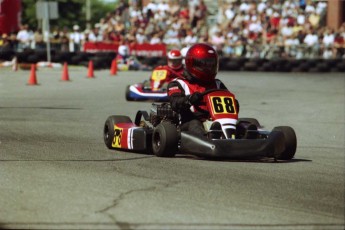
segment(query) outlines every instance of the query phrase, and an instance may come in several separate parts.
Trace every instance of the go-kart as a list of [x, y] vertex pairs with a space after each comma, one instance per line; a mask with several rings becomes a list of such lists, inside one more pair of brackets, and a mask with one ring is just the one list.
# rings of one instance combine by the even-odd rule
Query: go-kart
[[295, 154], [297, 145], [297, 139], [293, 128], [286, 126], [279, 126], [270, 131], [263, 129], [257, 119], [253, 118], [238, 118], [238, 114], [235, 97], [230, 91], [217, 89], [206, 91], [202, 94], [206, 102], [209, 119], [203, 123], [207, 135], [203, 136], [198, 136], [188, 131], [181, 131], [179, 115], [171, 109], [170, 103], [153, 103], [149, 114], [145, 111], [139, 110], [136, 115], [134, 122], [127, 116], [112, 115], [108, 117], [105, 123], [103, 132], [105, 145], [110, 149], [119, 149], [140, 152], [152, 153], [159, 157], [173, 157], [177, 154], [189, 154], [201, 157], [214, 158], [231, 158], [235, 159], [244, 158], [272, 158], [275, 160], [289, 160], [293, 158]]
[[151, 80], [145, 80], [144, 82], [131, 85], [127, 86], [125, 95], [127, 101], [140, 101], [147, 100], [158, 101], [162, 102], [168, 100], [167, 93], [167, 71], [162, 69], [163, 70], [154, 70], [150, 79]]

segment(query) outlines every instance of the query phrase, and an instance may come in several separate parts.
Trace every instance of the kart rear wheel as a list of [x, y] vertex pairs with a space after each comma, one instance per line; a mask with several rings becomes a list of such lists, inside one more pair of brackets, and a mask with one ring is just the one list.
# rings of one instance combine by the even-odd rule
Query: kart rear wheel
[[113, 148], [112, 144], [114, 137], [114, 132], [115, 132], [114, 128], [115, 124], [120, 123], [132, 123], [132, 120], [127, 116], [126, 116], [113, 115], [108, 117], [104, 125], [103, 134], [104, 141], [106, 146], [110, 149], [114, 149], [114, 146]]
[[284, 134], [285, 144], [285, 150], [281, 153], [278, 155], [277, 159], [284, 160], [289, 160], [293, 158], [295, 154], [297, 146], [297, 140], [295, 132], [292, 127], [286, 126], [279, 126], [277, 127], [273, 127], [275, 128], [271, 131], [279, 131], [283, 133]]
[[156, 126], [154, 130], [152, 137], [152, 149], [154, 154], [159, 157], [174, 157], [177, 151], [178, 147], [178, 133], [176, 127], [176, 126], [169, 122], [163, 122]]
[[126, 95], [126, 100], [129, 101], [134, 101], [134, 99], [130, 97], [130, 86], [129, 84], [126, 88], [125, 97]]

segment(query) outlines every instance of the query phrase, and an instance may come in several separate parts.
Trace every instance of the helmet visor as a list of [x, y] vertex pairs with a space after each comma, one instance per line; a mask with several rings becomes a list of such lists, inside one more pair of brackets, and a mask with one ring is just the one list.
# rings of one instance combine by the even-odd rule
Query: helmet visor
[[218, 62], [217, 58], [212, 57], [210, 58], [206, 58], [194, 59], [193, 65], [194, 63], [194, 68], [201, 72], [203, 72], [209, 74], [213, 74], [211, 75], [217, 74], [218, 70]]
[[169, 61], [169, 66], [173, 68], [177, 68], [181, 67], [182, 63], [182, 59], [178, 58], [180, 59], [169, 59], [168, 63]]

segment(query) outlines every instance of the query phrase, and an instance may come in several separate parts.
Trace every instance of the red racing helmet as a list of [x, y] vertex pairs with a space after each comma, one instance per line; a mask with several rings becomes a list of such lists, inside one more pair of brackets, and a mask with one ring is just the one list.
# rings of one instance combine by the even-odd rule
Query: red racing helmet
[[167, 60], [168, 66], [172, 68], [173, 69], [178, 69], [182, 67], [182, 59], [183, 59], [182, 55], [180, 51], [176, 49], [172, 49], [174, 50], [170, 50], [167, 55]]
[[218, 71], [219, 64], [218, 55], [215, 49], [211, 46], [207, 44], [203, 43], [199, 43], [190, 47], [186, 55], [185, 60], [186, 70], [195, 78], [203, 82], [209, 82], [215, 79], [216, 75], [217, 75]]

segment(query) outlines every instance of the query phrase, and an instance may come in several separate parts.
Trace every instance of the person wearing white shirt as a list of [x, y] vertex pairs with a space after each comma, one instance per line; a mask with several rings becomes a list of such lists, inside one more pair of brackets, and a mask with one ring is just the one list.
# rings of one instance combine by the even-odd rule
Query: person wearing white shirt
[[248, 11], [250, 7], [250, 5], [246, 2], [248, 1], [245, 0], [241, 1], [241, 3], [239, 7], [240, 12], [241, 11], [248, 12]]
[[328, 30], [327, 30], [323, 37], [323, 38], [322, 42], [325, 47], [328, 47], [333, 45], [335, 36], [333, 35], [335, 34], [330, 32], [332, 31]]
[[162, 43], [161, 39], [159, 35], [159, 33], [155, 33], [157, 34], [154, 34], [152, 38], [150, 40], [150, 44], [153, 44], [151, 45], [156, 44], [161, 44]]
[[82, 47], [82, 43], [83, 43], [85, 39], [84, 34], [79, 31], [79, 29], [80, 29], [78, 25], [74, 25], [73, 27], [73, 31], [70, 35], [70, 42], [71, 42], [70, 46], [70, 50], [75, 52], [80, 51]]
[[227, 19], [227, 20], [231, 21], [235, 16], [236, 15], [236, 11], [233, 5], [231, 4], [229, 4], [224, 13]]
[[135, 34], [136, 40], [138, 44], [142, 44], [146, 42], [147, 42], [147, 38], [145, 34], [144, 33], [143, 29], [141, 27], [136, 34], [136, 36]]
[[187, 31], [187, 35], [183, 40], [183, 44], [187, 46], [190, 46], [196, 43], [197, 43], [198, 39], [197, 35], [196, 37], [192, 30], [188, 30], [190, 31]]
[[296, 36], [292, 34], [287, 36], [284, 41], [284, 49], [286, 53], [287, 53], [289, 57], [293, 57], [296, 58], [297, 56], [297, 50], [300, 43]]
[[257, 10], [259, 13], [263, 13], [266, 8], [266, 1], [262, 0], [257, 6]]
[[307, 35], [305, 37], [303, 42], [307, 45], [307, 55], [312, 58], [316, 57], [318, 55], [319, 47], [320, 44], [319, 43], [318, 36], [315, 31], [309, 31]]
[[147, 10], [151, 10], [153, 14], [154, 13], [156, 12], [158, 8], [158, 4], [156, 4], [154, 0], [152, 0], [146, 5], [147, 6], [143, 8], [143, 13], [145, 14], [149, 11]]
[[32, 38], [28, 30], [28, 25], [23, 25], [20, 30], [17, 34], [16, 38], [18, 41], [18, 51], [23, 51], [25, 49], [30, 47], [30, 43]]
[[99, 42], [103, 41], [103, 35], [99, 32], [99, 28], [95, 27], [97, 28], [95, 28], [91, 31], [90, 32], [88, 36], [88, 40], [91, 42]]
[[164, 1], [163, 1], [159, 3], [157, 7], [159, 9], [157, 10], [165, 11], [165, 12], [169, 11], [169, 4], [168, 4]]

